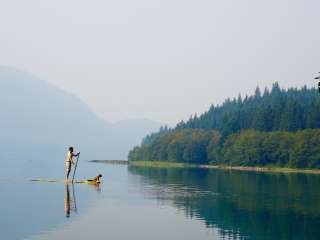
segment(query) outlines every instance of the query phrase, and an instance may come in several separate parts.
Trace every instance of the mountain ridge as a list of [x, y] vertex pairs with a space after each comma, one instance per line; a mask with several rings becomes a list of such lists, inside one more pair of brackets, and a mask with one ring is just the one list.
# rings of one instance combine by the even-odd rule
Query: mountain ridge
[[[43, 148], [50, 153], [59, 152], [59, 157], [65, 154], [65, 151], [68, 146], [73, 145], [84, 153], [83, 156], [88, 159], [98, 158], [119, 159], [125, 159], [130, 148], [134, 145], [138, 144], [137, 139], [151, 130], [149, 126], [146, 130], [141, 129], [139, 134], [133, 130], [129, 131], [130, 127], [137, 125], [139, 121], [135, 120], [132, 124], [129, 120], [125, 120], [120, 123], [113, 124], [101, 118], [85, 103], [77, 96], [39, 78], [33, 74], [16, 68], [0, 65], [0, 129], [1, 133], [0, 142], [4, 148], [4, 152], [17, 152], [21, 150], [33, 152], [38, 148]], [[154, 131], [157, 124], [150, 123]], [[121, 130], [127, 125], [127, 132]], [[131, 132], [139, 136], [130, 136]]]

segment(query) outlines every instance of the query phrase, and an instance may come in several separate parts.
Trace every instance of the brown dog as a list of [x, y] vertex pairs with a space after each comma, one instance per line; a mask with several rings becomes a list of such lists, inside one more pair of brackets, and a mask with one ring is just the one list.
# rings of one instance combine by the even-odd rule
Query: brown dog
[[87, 181], [95, 184], [99, 184], [101, 182], [100, 179], [102, 176], [100, 173], [99, 175], [98, 175], [93, 179], [88, 179]]

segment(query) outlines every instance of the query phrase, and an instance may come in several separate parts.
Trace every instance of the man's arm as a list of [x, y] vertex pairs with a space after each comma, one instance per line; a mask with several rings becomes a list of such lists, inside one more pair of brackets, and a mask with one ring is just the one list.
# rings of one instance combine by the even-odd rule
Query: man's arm
[[[80, 152], [76, 153], [78, 154], [72, 154], [72, 157], [76, 157], [80, 155]], [[72, 158], [71, 163], [74, 164], [75, 164]]]
[[80, 155], [80, 152], [76, 153], [78, 154], [74, 154], [71, 156], [76, 157]]

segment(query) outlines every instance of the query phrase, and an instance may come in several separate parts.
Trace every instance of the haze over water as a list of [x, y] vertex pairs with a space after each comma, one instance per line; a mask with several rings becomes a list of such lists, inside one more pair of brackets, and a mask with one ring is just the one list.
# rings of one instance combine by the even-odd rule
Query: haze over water
[[[261, 173], [203, 169], [145, 168], [89, 163], [93, 159], [126, 159], [130, 150], [141, 141], [143, 137], [165, 124], [172, 126], [196, 113], [201, 114], [214, 105], [221, 104], [225, 99], [253, 93], [256, 86], [270, 88], [276, 80], [283, 87], [316, 86], [315, 74], [319, 71], [320, 35], [318, 29], [320, 1], [270, 0], [266, 1], [164, 0], [78, 1], [2, 0], [0, 10], [0, 199], [0, 239], [9, 240], [102, 239], [173, 240], [236, 239], [270, 240], [277, 239], [320, 239], [320, 175]], [[101, 172], [103, 176], [101, 186], [64, 184], [62, 180], [65, 176], [65, 150], [71, 145], [82, 152], [76, 178], [80, 180], [92, 178]], [[291, 115], [296, 117], [294, 109], [301, 111], [299, 104], [292, 103], [284, 122], [288, 123]], [[309, 161], [303, 151], [311, 144], [302, 140], [296, 153]], [[31, 182], [34, 178], [53, 179], [58, 182]], [[319, 156], [311, 151], [314, 161]], [[320, 145], [314, 140], [314, 149]]]
[[[1, 239], [93, 239], [97, 238], [104, 239], [201, 239], [319, 239], [320, 209], [319, 205], [320, 195], [315, 189], [319, 189], [320, 176], [297, 174], [279, 174], [197, 169], [170, 169], [146, 168], [90, 163], [83, 160], [79, 162], [79, 171], [76, 179], [83, 179], [98, 173], [103, 174], [103, 181], [99, 188], [89, 185], [66, 185], [62, 183], [39, 183], [28, 181], [32, 177], [43, 177], [47, 173], [38, 171], [19, 177], [11, 176], [12, 168], [2, 169], [0, 188], [2, 203], [0, 207], [0, 233]], [[59, 175], [59, 168], [51, 167], [51, 176]], [[29, 164], [30, 170], [36, 166]]]

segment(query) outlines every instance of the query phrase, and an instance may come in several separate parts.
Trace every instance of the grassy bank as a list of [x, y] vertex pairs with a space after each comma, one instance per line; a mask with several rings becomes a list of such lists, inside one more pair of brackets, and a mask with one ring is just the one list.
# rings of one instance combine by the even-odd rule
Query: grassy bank
[[282, 167], [262, 167], [258, 166], [254, 167], [250, 166], [240, 166], [218, 165], [203, 165], [191, 164], [174, 162], [160, 161], [130, 161], [127, 163], [131, 166], [147, 167], [164, 168], [196, 168], [219, 169], [229, 170], [246, 171], [266, 172], [287, 173], [297, 173], [316, 174], [320, 174], [320, 169], [301, 169]]
[[148, 167], [168, 168], [176, 168], [199, 167], [199, 165], [190, 164], [174, 162], [160, 161], [129, 161], [129, 165], [131, 166]]

